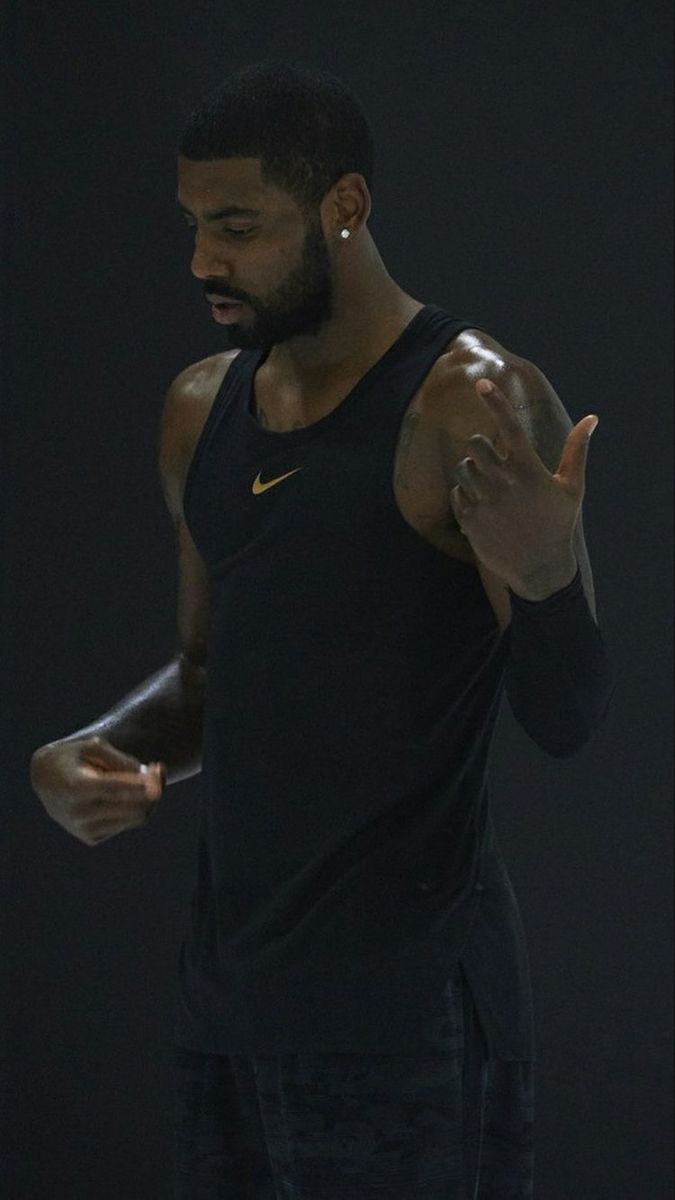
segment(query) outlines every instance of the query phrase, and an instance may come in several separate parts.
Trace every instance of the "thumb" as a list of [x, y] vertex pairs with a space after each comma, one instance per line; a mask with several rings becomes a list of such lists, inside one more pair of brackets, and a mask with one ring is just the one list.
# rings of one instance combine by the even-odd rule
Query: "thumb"
[[557, 470], [555, 474], [575, 491], [583, 493], [585, 480], [585, 471], [590, 438], [599, 422], [597, 415], [589, 415], [578, 422], [568, 434]]
[[160, 799], [166, 786], [167, 774], [167, 770], [166, 765], [162, 762], [155, 762], [148, 764], [141, 764], [140, 771], [145, 777], [146, 793], [149, 799]]

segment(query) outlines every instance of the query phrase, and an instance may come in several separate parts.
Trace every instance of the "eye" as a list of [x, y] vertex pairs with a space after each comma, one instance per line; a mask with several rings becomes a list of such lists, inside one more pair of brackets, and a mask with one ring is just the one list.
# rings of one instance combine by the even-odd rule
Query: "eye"
[[[220, 232], [224, 234], [228, 234], [236, 238], [243, 238], [256, 231], [256, 227], [249, 227], [245, 229], [224, 229]], [[197, 223], [185, 220], [185, 227], [189, 230], [194, 232], [197, 228]]]

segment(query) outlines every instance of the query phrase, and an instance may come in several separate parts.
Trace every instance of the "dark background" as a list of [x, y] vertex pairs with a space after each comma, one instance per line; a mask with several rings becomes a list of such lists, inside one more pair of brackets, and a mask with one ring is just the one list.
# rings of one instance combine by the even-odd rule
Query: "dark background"
[[155, 466], [158, 423], [165, 390], [179, 369], [224, 347], [189, 269], [190, 241], [175, 210], [175, 140], [189, 108], [233, 68], [269, 56], [329, 69], [354, 88], [370, 116], [377, 150], [370, 228], [391, 275], [411, 294], [478, 323], [509, 348], [539, 364], [576, 421], [593, 411], [601, 418], [589, 451], [585, 528], [596, 584], [598, 615], [620, 679], [608, 720], [593, 742], [570, 761], [548, 759], [503, 710], [493, 754], [493, 816], [527, 929], [537, 1012], [536, 1195], [542, 1200], [661, 1200], [671, 1195], [672, 948], [671, 899], [671, 556], [672, 250], [670, 4], [653, 2], [402, 2], [323, 5], [309, 3], [76, 4], [25, 0], [2, 10], [9, 118], [4, 129], [8, 187], [4, 195], [2, 569], [3, 811], [6, 815], [5, 1064], [2, 1194], [13, 1200], [162, 1200], [170, 1195], [170, 1049], [172, 1002], [179, 938], [194, 871], [196, 779], [172, 785], [149, 827], [87, 849], [49, 819], [29, 786], [28, 763], [34, 748], [87, 724], [174, 655], [175, 567], [173, 532]]

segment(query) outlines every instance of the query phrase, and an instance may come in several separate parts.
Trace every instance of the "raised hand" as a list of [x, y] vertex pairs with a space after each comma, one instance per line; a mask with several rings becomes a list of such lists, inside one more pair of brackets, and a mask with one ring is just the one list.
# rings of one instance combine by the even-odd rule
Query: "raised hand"
[[493, 442], [481, 433], [473, 434], [467, 441], [468, 454], [454, 469], [458, 483], [451, 491], [451, 506], [456, 519], [480, 561], [517, 594], [532, 600], [543, 599], [572, 581], [578, 567], [573, 549], [574, 531], [584, 495], [588, 441], [599, 420], [596, 414], [585, 416], [569, 432], [555, 474], [546, 468], [527, 436], [503, 391], [484, 377], [476, 382], [476, 391], [490, 410], [504, 448], [504, 455], [498, 453]]

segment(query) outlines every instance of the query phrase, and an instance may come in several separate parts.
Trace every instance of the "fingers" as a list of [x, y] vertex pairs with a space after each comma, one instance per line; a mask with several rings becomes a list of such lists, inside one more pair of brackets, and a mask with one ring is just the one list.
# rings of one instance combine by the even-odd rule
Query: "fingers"
[[455, 475], [458, 481], [458, 485], [452, 492], [458, 492], [458, 500], [476, 503], [485, 498], [485, 486], [479, 469], [470, 457], [466, 457], [455, 467]]
[[167, 775], [166, 765], [160, 762], [142, 763], [132, 755], [128, 754], [114, 746], [104, 738], [96, 736], [81, 743], [79, 753], [80, 761], [84, 770], [89, 766], [96, 770], [96, 778], [101, 779], [106, 775], [115, 779], [121, 774], [134, 777], [148, 790], [148, 794], [154, 796], [158, 783], [161, 790], [166, 783]]
[[452, 489], [450, 496], [451, 507], [461, 533], [465, 533], [462, 524], [462, 520], [466, 511], [470, 506], [468, 504], [461, 487], [458, 485]]
[[106, 739], [98, 735], [81, 742], [79, 749], [81, 761], [91, 763], [106, 769], [116, 769], [120, 771], [138, 771], [141, 765], [138, 759], [114, 746]]
[[569, 433], [566, 440], [556, 474], [560, 481], [564, 483], [572, 493], [582, 500], [585, 489], [585, 477], [590, 437], [600, 421], [596, 414], [591, 414], [577, 423]]
[[491, 469], [504, 470], [506, 461], [497, 451], [492, 441], [481, 433], [475, 433], [467, 440], [467, 448], [472, 459], [485, 470]]
[[161, 796], [151, 797], [144, 793], [131, 794], [121, 791], [113, 797], [100, 795], [94, 796], [80, 806], [79, 813], [80, 819], [85, 821], [88, 830], [97, 825], [106, 823], [120, 831], [130, 825], [137, 826], [145, 824], [159, 803]]
[[121, 805], [112, 815], [109, 811], [102, 813], [99, 820], [92, 814], [87, 824], [87, 837], [95, 841], [101, 841], [130, 829], [143, 827], [148, 823], [156, 808], [156, 802], [147, 801], [142, 804], [137, 803]]
[[146, 768], [144, 773], [142, 765], [141, 770], [141, 778], [144, 784], [148, 798], [154, 800], [159, 798], [162, 794], [165, 785], [166, 777], [166, 770], [161, 763], [151, 763]]
[[492, 381], [482, 378], [476, 382], [476, 390], [489, 409], [503, 438], [508, 453], [513, 456], [531, 458], [533, 451], [531, 444], [523, 427], [514, 412], [511, 404], [502, 391]]
[[455, 476], [465, 498], [473, 503], [481, 501], [494, 502], [503, 489], [512, 483], [512, 476], [504, 468], [504, 462], [497, 455], [491, 443], [480, 435], [476, 435], [470, 440], [472, 452], [459, 462], [455, 469]]
[[89, 781], [89, 788], [91, 799], [95, 803], [97, 799], [110, 803], [111, 799], [122, 802], [136, 802], [145, 799], [154, 801], [160, 798], [163, 791], [165, 772], [160, 764], [139, 765], [138, 771], [117, 771], [105, 770], [83, 763], [79, 769], [82, 776]]

